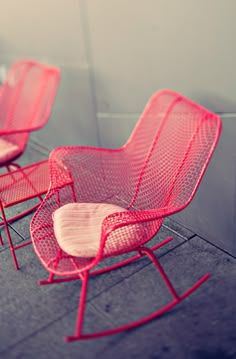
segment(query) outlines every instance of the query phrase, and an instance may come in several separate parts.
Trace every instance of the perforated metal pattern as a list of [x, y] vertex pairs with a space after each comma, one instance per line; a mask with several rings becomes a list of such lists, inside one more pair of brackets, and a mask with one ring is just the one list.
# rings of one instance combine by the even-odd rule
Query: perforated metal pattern
[[0, 176], [0, 199], [2, 203], [5, 208], [13, 205], [30, 199], [42, 194], [46, 193], [49, 187], [49, 172], [48, 161], [46, 160], [22, 168]]

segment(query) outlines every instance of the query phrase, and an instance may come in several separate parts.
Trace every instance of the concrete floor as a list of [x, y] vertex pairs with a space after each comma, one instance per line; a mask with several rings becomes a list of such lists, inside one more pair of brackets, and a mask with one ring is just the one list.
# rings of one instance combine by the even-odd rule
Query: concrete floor
[[[222, 359], [229, 358], [236, 359], [236, 259], [217, 248], [187, 229], [180, 226], [171, 219], [167, 219], [156, 240], [172, 235], [174, 240], [156, 253], [179, 293], [183, 292], [204, 274], [208, 272], [212, 275], [207, 282], [188, 298], [165, 315], [137, 329], [108, 337], [92, 340], [68, 343], [63, 340], [64, 336], [73, 334], [80, 289], [80, 282], [71, 282], [40, 287], [36, 282], [47, 277], [47, 273], [41, 265], [31, 246], [25, 247], [16, 252], [21, 270], [15, 271], [4, 232], [2, 229], [4, 244], [0, 251], [0, 359], [28, 359], [78, 358], [83, 359], [102, 358], [127, 359], [132, 358], [139, 359]], [[92, 279], [90, 283], [85, 322], [85, 331], [89, 332], [120, 325], [150, 313], [167, 302], [170, 298], [157, 272], [148, 259], [144, 259], [117, 270]], [[29, 224], [31, 215], [12, 224], [11, 231], [14, 242], [22, 242], [29, 237]], [[30, 145], [20, 162], [24, 164], [45, 158], [47, 153]], [[21, 204], [18, 208], [10, 208], [9, 212], [22, 210]]]

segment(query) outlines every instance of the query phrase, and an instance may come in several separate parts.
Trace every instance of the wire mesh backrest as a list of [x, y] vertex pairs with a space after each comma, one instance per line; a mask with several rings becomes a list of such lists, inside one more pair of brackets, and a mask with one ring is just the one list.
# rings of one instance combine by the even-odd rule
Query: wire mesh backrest
[[166, 207], [167, 206], [176, 209], [187, 204], [191, 200], [193, 196], [205, 169], [209, 161], [218, 139], [221, 126], [220, 118], [214, 114], [179, 95], [169, 91], [162, 91], [154, 96], [149, 102], [136, 128], [127, 144], [127, 148], [130, 160], [129, 167], [129, 185], [134, 195], [129, 205], [131, 209], [142, 209]]
[[[220, 117], [192, 102], [180, 95], [170, 91], [160, 91], [151, 98], [130, 138], [122, 149], [116, 151], [110, 150], [100, 151], [96, 149], [89, 151], [84, 148], [70, 152], [69, 157], [66, 150], [60, 152], [61, 160], [70, 170], [74, 183], [76, 198], [77, 202], [108, 202], [126, 207], [130, 210], [157, 209], [168, 206], [176, 210], [188, 203], [193, 196], [212, 154], [219, 136], [221, 125]], [[57, 170], [54, 175], [58, 178]]]
[[59, 81], [59, 73], [58, 69], [51, 67], [32, 61], [24, 60], [13, 64], [8, 73], [6, 80], [2, 86], [0, 100], [0, 127], [2, 136], [14, 143], [21, 144], [26, 142], [30, 131], [36, 130], [44, 126], [49, 117], [49, 116]]

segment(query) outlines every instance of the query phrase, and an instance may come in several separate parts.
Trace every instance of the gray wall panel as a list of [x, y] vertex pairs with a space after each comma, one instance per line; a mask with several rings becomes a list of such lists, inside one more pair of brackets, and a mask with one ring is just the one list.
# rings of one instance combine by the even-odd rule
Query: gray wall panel
[[51, 149], [58, 146], [65, 145], [91, 145], [98, 146], [97, 129], [95, 115], [95, 110], [93, 105], [89, 75], [89, 69], [86, 67], [81, 67], [61, 66], [61, 77], [60, 84], [54, 105], [51, 117], [46, 126], [41, 130], [34, 133], [34, 134], [30, 137]]
[[195, 197], [192, 203], [182, 212], [173, 216], [174, 219], [194, 232], [207, 239], [214, 244], [227, 251], [236, 257], [236, 220], [236, 154], [236, 116], [223, 118], [223, 128], [220, 140], [215, 152]]
[[0, 34], [0, 49], [1, 55], [0, 64], [8, 68], [11, 63], [20, 58], [28, 57], [44, 62], [57, 65], [61, 70], [61, 79], [51, 118], [45, 128], [31, 135], [31, 139], [40, 143], [48, 149], [67, 144], [98, 145], [98, 137], [96, 117], [96, 111], [94, 106], [93, 93], [91, 82], [91, 67], [87, 56], [84, 31], [81, 11], [78, 0], [59, 1], [55, 0], [24, 0], [18, 1], [11, 0], [1, 3], [0, 21], [1, 25]]
[[22, 0], [9, 0], [5, 1], [1, 1], [0, 21], [1, 25], [0, 34], [0, 47], [1, 55], [0, 64], [7, 58], [11, 60], [18, 57], [35, 57], [39, 59], [55, 62], [62, 64], [75, 63], [86, 63], [86, 56], [84, 51], [83, 34], [80, 19], [80, 12], [78, 0]]
[[161, 88], [170, 88], [181, 92], [215, 111], [226, 112], [236, 111], [236, 101], [235, 92], [236, 74], [234, 70], [236, 61], [236, 44], [235, 40], [236, 28], [235, 16], [236, 10], [236, 0], [177, 0], [149, 0], [145, 1], [129, 0], [98, 0], [84, 0], [87, 5], [89, 32], [92, 52], [99, 112], [126, 113], [138, 112], [142, 110], [142, 105], [153, 92]]

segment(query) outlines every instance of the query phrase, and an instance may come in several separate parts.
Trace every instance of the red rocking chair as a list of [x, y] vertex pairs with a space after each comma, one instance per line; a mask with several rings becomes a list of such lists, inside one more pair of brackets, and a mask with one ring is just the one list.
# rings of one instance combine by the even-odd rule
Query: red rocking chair
[[[182, 294], [178, 294], [154, 253], [155, 250], [171, 241], [171, 237], [155, 245], [151, 248], [144, 245], [157, 234], [165, 217], [182, 210], [190, 203], [197, 189], [215, 148], [221, 131], [221, 121], [218, 116], [175, 92], [167, 90], [155, 93], [148, 103], [131, 136], [124, 146], [118, 149], [110, 149], [74, 146], [60, 147], [52, 151], [49, 158], [50, 188], [40, 206], [32, 218], [30, 229], [34, 249], [40, 261], [49, 273], [49, 278], [38, 283], [48, 284], [79, 279], [82, 283], [76, 326], [74, 335], [66, 337], [67, 341], [99, 337], [116, 333], [138, 326], [159, 316], [183, 300], [207, 280], [209, 274], [204, 275], [200, 280]], [[127, 264], [144, 256], [149, 257], [160, 273], [173, 298], [165, 307], [146, 317], [126, 325], [108, 330], [87, 334], [82, 332], [88, 282], [90, 276], [95, 276]], [[103, 259], [133, 251], [137, 253], [133, 257], [101, 269], [95, 269], [96, 265]]]
[[[0, 176], [0, 204], [1, 216], [3, 220], [0, 225], [4, 225], [15, 265], [18, 270], [18, 265], [15, 254], [15, 250], [31, 242], [28, 242], [17, 246], [13, 246], [8, 226], [9, 223], [16, 220], [37, 208], [38, 204], [14, 217], [7, 219], [4, 209], [19, 203], [37, 197], [41, 202], [42, 198], [41, 195], [47, 192], [49, 186], [48, 165], [48, 161], [42, 161], [22, 168], [14, 161], [23, 154], [31, 131], [37, 130], [43, 127], [46, 123], [50, 114], [59, 82], [59, 78], [60, 74], [59, 69], [30, 60], [22, 60], [13, 64], [8, 73], [6, 80], [0, 88], [0, 167], [5, 167], [7, 172]], [[3, 244], [2, 238], [0, 234], [0, 244]]]

